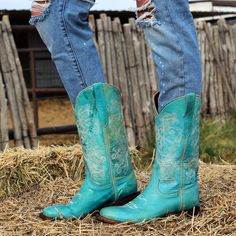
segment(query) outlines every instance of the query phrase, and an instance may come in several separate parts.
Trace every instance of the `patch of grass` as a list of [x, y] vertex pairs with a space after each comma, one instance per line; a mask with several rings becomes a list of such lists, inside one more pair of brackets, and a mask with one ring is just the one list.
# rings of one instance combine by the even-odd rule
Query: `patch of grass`
[[218, 163], [227, 162], [232, 164], [236, 164], [236, 114], [232, 113], [228, 119], [224, 122], [217, 120], [210, 119], [206, 119], [202, 120], [201, 127], [200, 149], [200, 153], [201, 159], [205, 162]]
[[[210, 118], [201, 120], [200, 143], [200, 154], [201, 160], [207, 163], [218, 163], [225, 164], [226, 162], [232, 164], [236, 164], [236, 112], [230, 114], [230, 115], [225, 122], [215, 119]], [[140, 150], [141, 161], [143, 166], [149, 166], [151, 161], [154, 154], [153, 152], [155, 147], [155, 138], [153, 133], [152, 135], [152, 140], [151, 145], [143, 150]]]

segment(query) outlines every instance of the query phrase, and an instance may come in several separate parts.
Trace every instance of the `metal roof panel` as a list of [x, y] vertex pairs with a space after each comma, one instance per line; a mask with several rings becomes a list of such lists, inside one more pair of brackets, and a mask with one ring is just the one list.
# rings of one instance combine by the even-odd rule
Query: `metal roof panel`
[[[190, 0], [190, 8], [192, 12], [214, 12], [231, 13], [236, 11], [236, 1], [220, 0]], [[94, 6], [91, 10], [96, 11], [135, 11], [136, 5], [135, 0], [96, 0], [96, 2]], [[32, 0], [0, 0], [0, 10], [29, 10], [31, 5]], [[219, 7], [223, 7], [224, 8], [219, 8]]]

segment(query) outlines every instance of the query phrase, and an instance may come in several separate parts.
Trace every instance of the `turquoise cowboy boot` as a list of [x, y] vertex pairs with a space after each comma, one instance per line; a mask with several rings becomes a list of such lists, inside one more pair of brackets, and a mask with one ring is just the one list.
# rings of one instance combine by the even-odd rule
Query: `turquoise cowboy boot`
[[134, 223], [141, 222], [164, 216], [170, 213], [194, 210], [196, 214], [199, 209], [199, 193], [198, 180], [199, 132], [200, 97], [192, 93], [176, 99], [164, 107], [156, 117], [156, 132], [157, 136], [156, 149], [156, 155], [152, 175], [149, 183], [145, 190], [136, 198], [130, 202], [122, 206], [117, 206], [103, 208], [97, 216], [101, 220], [109, 223], [132, 222]]
[[126, 203], [137, 196], [137, 183], [132, 166], [125, 131], [121, 103], [121, 97], [118, 89], [109, 85], [101, 83], [97, 83], [81, 91], [76, 100], [75, 113], [83, 151], [86, 173], [86, 178], [79, 192], [72, 198], [71, 202], [65, 205], [56, 205], [45, 208], [42, 214], [44, 218], [78, 218], [83, 217], [90, 213], [107, 205], [117, 205]]

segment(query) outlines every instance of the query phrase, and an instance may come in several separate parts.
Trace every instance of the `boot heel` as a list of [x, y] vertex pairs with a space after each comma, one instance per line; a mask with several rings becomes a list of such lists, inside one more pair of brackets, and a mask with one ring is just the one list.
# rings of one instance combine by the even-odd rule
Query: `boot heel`
[[100, 209], [93, 212], [92, 215], [93, 216], [94, 216], [99, 220], [106, 223], [115, 224], [119, 223], [120, 222], [110, 220], [102, 217], [99, 213], [100, 211], [103, 208], [113, 206], [120, 206], [124, 205], [129, 202], [136, 198], [140, 193], [139, 191], [137, 192], [136, 192], [124, 198], [111, 203], [108, 203], [108, 204], [104, 206]]
[[107, 205], [106, 207], [111, 206], [120, 206], [125, 204], [131, 201], [135, 198], [140, 194], [140, 192], [136, 192], [122, 199], [120, 199]]
[[192, 215], [196, 216], [199, 215], [200, 211], [200, 207], [199, 206], [195, 206], [195, 207], [186, 211], [187, 215], [190, 216], [194, 216]]

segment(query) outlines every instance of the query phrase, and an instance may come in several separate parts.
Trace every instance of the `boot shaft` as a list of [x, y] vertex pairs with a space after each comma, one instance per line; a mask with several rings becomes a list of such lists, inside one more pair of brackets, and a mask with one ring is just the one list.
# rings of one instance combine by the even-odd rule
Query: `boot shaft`
[[82, 91], [78, 96], [76, 100], [75, 113], [83, 151], [86, 169], [91, 181], [99, 185], [109, 184], [126, 176], [132, 172], [130, 157], [123, 118], [121, 103], [121, 96], [118, 89], [109, 85], [101, 83], [97, 83]]
[[160, 113], [156, 117], [156, 158], [155, 162], [154, 175], [156, 175], [160, 182], [159, 187], [161, 192], [168, 193], [180, 191], [188, 185], [197, 182], [198, 158], [199, 134], [199, 122], [200, 98], [194, 94], [189, 94], [175, 100], [162, 109]]
[[[187, 210], [198, 208], [199, 204], [199, 192], [197, 180], [194, 175], [197, 173], [197, 164], [192, 166], [184, 163], [198, 162], [198, 143], [199, 137], [198, 127], [199, 121], [198, 116], [200, 108], [200, 99], [194, 94], [187, 94], [187, 95], [176, 99], [163, 108], [156, 118], [156, 129], [157, 133], [156, 148], [156, 155], [152, 175], [147, 187], [137, 198], [125, 205], [120, 207], [103, 208], [100, 213], [105, 222], [111, 222], [112, 219], [115, 222], [142, 222], [166, 215], [170, 213], [175, 213]], [[188, 183], [189, 175], [194, 177], [194, 182]]]

